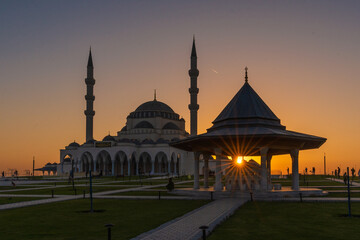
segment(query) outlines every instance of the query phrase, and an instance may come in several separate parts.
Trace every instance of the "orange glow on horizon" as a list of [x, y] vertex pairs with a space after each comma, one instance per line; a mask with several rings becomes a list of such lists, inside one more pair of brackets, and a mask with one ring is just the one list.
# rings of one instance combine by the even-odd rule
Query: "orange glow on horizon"
[[[85, 143], [85, 83], [89, 41], [91, 41], [96, 83], [94, 87], [94, 138], [101, 141], [110, 131], [113, 136], [124, 127], [128, 114], [136, 109], [140, 104], [153, 99], [153, 89], [157, 89], [157, 100], [167, 104], [185, 120], [186, 131], [190, 131], [189, 95], [190, 79], [188, 75], [193, 32], [196, 34], [197, 66], [199, 70], [198, 85], [198, 134], [204, 133], [245, 82], [243, 67], [249, 66], [249, 83], [252, 87], [288, 130], [328, 138], [327, 142], [318, 149], [301, 151], [299, 155], [299, 172], [315, 167], [317, 175], [324, 172], [324, 152], [326, 156], [327, 174], [337, 167], [360, 168], [360, 160], [357, 152], [360, 132], [360, 112], [353, 105], [360, 100], [360, 81], [356, 80], [360, 73], [360, 56], [357, 51], [360, 34], [357, 30], [360, 17], [353, 4], [331, 3], [325, 12], [322, 4], [302, 1], [282, 3], [280, 12], [276, 4], [265, 4], [260, 7], [251, 1], [245, 3], [223, 4], [219, 1], [208, 4], [195, 3], [196, 8], [182, 2], [167, 4], [150, 2], [119, 4], [103, 4], [94, 2], [87, 5], [91, 11], [98, 10], [100, 17], [92, 19], [76, 4], [66, 4], [59, 10], [50, 3], [41, 3], [39, 8], [27, 9], [23, 6], [7, 5], [1, 13], [6, 36], [0, 66], [0, 107], [2, 115], [0, 119], [0, 172], [16, 168], [21, 174], [26, 169], [32, 171], [32, 160], [35, 155], [35, 169], [49, 163], [60, 162], [60, 150], [75, 140], [80, 144]], [[252, 155], [253, 148], [235, 142], [225, 144], [232, 151], [224, 154], [235, 156], [241, 155], [246, 162], [251, 158], [260, 164], [260, 157]], [[291, 157], [287, 154], [272, 157], [270, 169], [291, 173]], [[48, 13], [55, 9], [60, 11], [49, 19]], [[28, 13], [38, 17], [28, 19]], [[115, 24], [120, 21], [129, 24]], [[198, 11], [200, 7], [205, 11]]]

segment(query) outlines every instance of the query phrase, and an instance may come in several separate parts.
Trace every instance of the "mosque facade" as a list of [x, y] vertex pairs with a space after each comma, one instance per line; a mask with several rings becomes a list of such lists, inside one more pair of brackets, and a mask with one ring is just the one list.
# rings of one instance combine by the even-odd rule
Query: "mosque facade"
[[196, 134], [197, 134], [197, 117], [199, 106], [197, 103], [197, 95], [199, 91], [197, 87], [197, 78], [199, 74], [197, 67], [197, 58], [196, 54], [195, 41], [193, 40], [191, 56], [191, 69], [189, 70], [190, 82], [190, 102], [189, 107], [191, 119], [190, 126], [191, 131], [190, 134], [185, 130], [185, 120], [178, 115], [170, 106], [156, 99], [156, 91], [153, 100], [142, 104], [127, 116], [126, 125], [115, 136], [107, 135], [101, 140], [95, 140], [93, 136], [93, 120], [95, 113], [93, 105], [95, 98], [93, 94], [94, 90], [95, 80], [93, 75], [94, 69], [91, 51], [90, 49], [87, 67], [87, 77], [85, 81], [87, 89], [87, 93], [85, 97], [86, 103], [86, 109], [84, 113], [86, 117], [86, 140], [82, 145], [74, 141], [63, 149], [60, 149], [60, 163], [58, 166], [58, 175], [68, 174], [72, 169], [76, 173], [87, 173], [91, 170], [95, 174], [118, 176], [139, 175], [143, 174], [150, 175], [166, 175], [164, 174], [176, 175], [193, 174], [194, 170], [194, 153], [173, 147], [169, 144]]

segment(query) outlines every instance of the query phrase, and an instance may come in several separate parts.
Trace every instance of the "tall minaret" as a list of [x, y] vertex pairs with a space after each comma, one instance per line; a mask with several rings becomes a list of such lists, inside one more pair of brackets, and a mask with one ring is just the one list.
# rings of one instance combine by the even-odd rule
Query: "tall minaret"
[[92, 59], [91, 49], [90, 49], [87, 67], [87, 77], [85, 80], [85, 82], [87, 86], [87, 94], [85, 95], [86, 103], [86, 109], [84, 112], [86, 116], [86, 141], [94, 139], [93, 138], [93, 118], [95, 114], [95, 112], [93, 109], [93, 103], [95, 99], [95, 97], [93, 94], [93, 88], [95, 83], [95, 79], [93, 77], [93, 68], [94, 70]]
[[189, 71], [190, 81], [191, 81], [191, 85], [189, 89], [190, 97], [190, 103], [188, 107], [189, 107], [190, 113], [190, 135], [197, 135], [197, 114], [199, 107], [197, 103], [197, 95], [199, 91], [197, 87], [197, 78], [199, 74], [199, 70], [197, 68], [197, 59], [195, 43], [195, 38], [193, 38], [193, 42], [191, 56], [191, 67]]

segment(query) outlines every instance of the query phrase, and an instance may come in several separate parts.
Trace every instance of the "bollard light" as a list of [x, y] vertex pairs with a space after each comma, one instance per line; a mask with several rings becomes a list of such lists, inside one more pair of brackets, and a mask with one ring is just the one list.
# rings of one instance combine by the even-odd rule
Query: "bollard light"
[[206, 231], [209, 227], [205, 225], [201, 226], [198, 228], [202, 230], [202, 239], [205, 240], [206, 240]]
[[106, 224], [105, 226], [108, 230], [108, 240], [111, 240], [111, 228], [115, 225], [111, 224]]

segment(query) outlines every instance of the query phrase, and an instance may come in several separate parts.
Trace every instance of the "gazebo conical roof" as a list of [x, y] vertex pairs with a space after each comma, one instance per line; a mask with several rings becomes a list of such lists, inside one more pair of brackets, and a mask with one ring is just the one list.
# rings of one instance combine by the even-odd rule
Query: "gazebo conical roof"
[[212, 154], [219, 150], [226, 155], [239, 155], [249, 156], [260, 155], [260, 149], [264, 147], [268, 147], [272, 155], [283, 154], [288, 154], [291, 149], [297, 149], [302, 150], [319, 148], [327, 139], [315, 136], [287, 130], [285, 126], [281, 125], [280, 120], [265, 103], [250, 85], [247, 80], [247, 70], [246, 72], [245, 82], [242, 87], [227, 105], [213, 122], [213, 126], [207, 130], [207, 133], [190, 137], [171, 144], [172, 146], [189, 151], [202, 152]]

